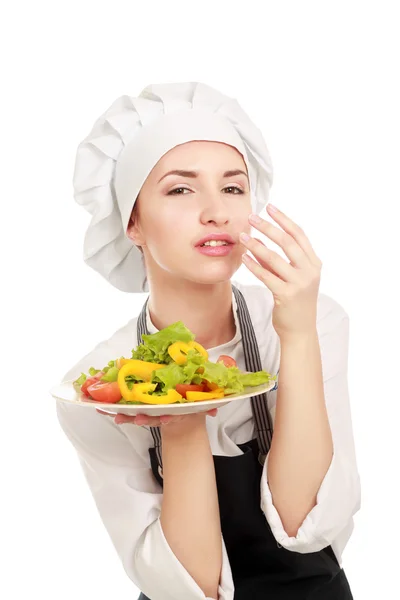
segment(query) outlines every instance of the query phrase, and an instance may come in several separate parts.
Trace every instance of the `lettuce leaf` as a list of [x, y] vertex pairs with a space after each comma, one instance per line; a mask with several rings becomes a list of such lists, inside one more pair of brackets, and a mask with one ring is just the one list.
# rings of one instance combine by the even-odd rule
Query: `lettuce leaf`
[[140, 344], [136, 350], [132, 350], [132, 358], [150, 362], [170, 364], [174, 361], [168, 354], [168, 347], [173, 343], [179, 341], [188, 342], [195, 339], [195, 335], [184, 325], [182, 321], [177, 322], [153, 334], [142, 334], [143, 343]]
[[108, 368], [104, 376], [101, 377], [101, 381], [108, 382], [113, 382], [117, 381], [119, 369], [117, 367], [113, 366]]
[[[183, 365], [179, 365], [173, 362], [162, 369], [153, 372], [152, 383], [162, 384], [153, 392], [158, 395], [166, 394], [170, 388], [175, 389], [177, 384], [200, 384], [204, 379], [225, 389], [226, 394], [242, 393], [246, 386], [257, 386], [270, 381], [273, 377], [265, 371], [260, 371], [252, 373], [242, 373], [238, 367], [226, 367], [222, 362], [218, 363], [214, 363], [206, 359], [195, 350], [190, 350], [187, 355], [187, 363]], [[202, 373], [196, 373], [200, 366], [204, 369]]]
[[82, 372], [79, 378], [78, 378], [74, 381], [73, 382], [74, 385], [77, 385], [82, 386], [84, 382], [85, 382], [87, 378], [86, 374]]
[[89, 370], [89, 374], [91, 377], [95, 375], [99, 372], [100, 372], [100, 369], [95, 369], [94, 367], [90, 367]]
[[185, 382], [186, 376], [181, 365], [173, 362], [165, 367], [157, 370], [153, 372], [152, 383], [156, 383], [160, 382], [162, 385], [161, 391], [165, 394], [167, 393], [169, 389], [175, 389], [176, 385], [180, 384]]

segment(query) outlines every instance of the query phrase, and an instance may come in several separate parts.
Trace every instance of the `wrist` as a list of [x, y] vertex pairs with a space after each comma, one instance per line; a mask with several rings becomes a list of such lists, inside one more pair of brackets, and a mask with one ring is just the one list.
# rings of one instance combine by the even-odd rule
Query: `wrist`
[[206, 413], [196, 413], [194, 414], [185, 415], [182, 420], [161, 425], [160, 432], [161, 430], [162, 439], [168, 439], [183, 438], [194, 435], [198, 432], [207, 432], [206, 427]]
[[318, 332], [317, 328], [314, 328], [300, 333], [292, 334], [285, 334], [284, 336], [280, 336], [280, 343], [281, 347], [286, 346], [297, 346], [301, 347], [317, 340], [318, 340]]

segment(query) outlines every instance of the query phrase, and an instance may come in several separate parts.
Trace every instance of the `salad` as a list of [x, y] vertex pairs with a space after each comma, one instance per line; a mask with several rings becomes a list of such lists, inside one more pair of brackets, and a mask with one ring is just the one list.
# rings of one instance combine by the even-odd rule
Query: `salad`
[[166, 404], [201, 401], [215, 399], [242, 392], [246, 386], [259, 386], [277, 378], [264, 371], [245, 373], [241, 372], [233, 358], [221, 354], [216, 363], [208, 360], [208, 354], [205, 348], [195, 341], [195, 335], [180, 321], [179, 321], [153, 334], [142, 336], [143, 342], [133, 351], [130, 358], [121, 357], [110, 361], [103, 369], [90, 368], [88, 374], [83, 373], [73, 382], [75, 389], [83, 394], [85, 400], [107, 403], [130, 404]]

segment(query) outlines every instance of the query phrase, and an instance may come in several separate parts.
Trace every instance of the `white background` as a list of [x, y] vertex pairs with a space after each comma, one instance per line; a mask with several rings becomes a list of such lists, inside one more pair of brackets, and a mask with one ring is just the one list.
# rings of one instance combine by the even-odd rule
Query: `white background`
[[[138, 313], [146, 296], [120, 293], [82, 262], [83, 237], [91, 216], [73, 200], [72, 177], [77, 144], [87, 135], [96, 119], [122, 94], [137, 96], [148, 83], [198, 80], [236, 98], [262, 131], [273, 159], [274, 177], [270, 200], [304, 228], [324, 266], [320, 290], [336, 299], [351, 316], [349, 378], [355, 439], [362, 486], [362, 509], [355, 517], [355, 531], [344, 553], [344, 566], [356, 600], [395, 597], [398, 586], [399, 503], [397, 495], [399, 471], [399, 302], [395, 290], [399, 273], [399, 63], [400, 48], [398, 2], [311, 1], [181, 2], [81, 2], [11, 2], [1, 17], [2, 82], [1, 105], [1, 249], [3, 278], [1, 340], [3, 376], [1, 432], [1, 531], [2, 573], [0, 594], [8, 600], [39, 597], [131, 600], [139, 595], [121, 565], [96, 509], [73, 449], [57, 423], [54, 400], [47, 392], [81, 357]], [[236, 276], [239, 280], [258, 282], [243, 266]]]

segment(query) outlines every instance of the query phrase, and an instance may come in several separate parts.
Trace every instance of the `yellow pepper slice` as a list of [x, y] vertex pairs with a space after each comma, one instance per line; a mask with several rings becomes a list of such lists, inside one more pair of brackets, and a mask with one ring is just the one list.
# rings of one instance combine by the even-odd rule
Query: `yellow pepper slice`
[[186, 397], [189, 402], [202, 401], [204, 400], [219, 399], [224, 397], [224, 388], [218, 388], [211, 392], [189, 392], [191, 391], [186, 392]]
[[129, 390], [128, 386], [125, 380], [126, 372], [125, 375], [121, 367], [118, 376], [118, 383], [123, 399], [130, 401], [139, 401], [148, 404], [168, 404], [177, 402], [183, 398], [176, 390], [170, 389], [166, 395], [158, 396], [160, 395], [152, 396], [148, 392], [154, 391], [157, 385], [156, 383], [153, 384], [148, 382], [133, 384], [132, 386], [132, 390]]
[[161, 369], [167, 366], [166, 364], [161, 364], [138, 360], [134, 359], [130, 359], [120, 358], [117, 362], [117, 367], [121, 370], [129, 365], [130, 368], [125, 370], [123, 376], [125, 377], [128, 375], [134, 375], [146, 381], [150, 381], [151, 379], [152, 372], [156, 370]]
[[[177, 392], [177, 391], [173, 389], [169, 389], [166, 395], [150, 395], [147, 393], [138, 393], [138, 400], [147, 404], [172, 404], [178, 402], [182, 399], [182, 395]], [[136, 384], [139, 386], [140, 384]]]
[[[126, 381], [125, 382], [125, 377], [133, 374], [131, 365], [128, 363], [121, 367], [118, 373], [118, 379], [117, 377], [118, 384], [122, 397], [126, 400], [132, 401], [137, 400], [135, 392], [135, 384], [133, 385], [131, 390], [130, 390]], [[144, 385], [148, 386], [146, 391], [150, 391], [155, 389], [156, 384], [146, 383]]]
[[168, 347], [168, 352], [171, 357], [177, 364], [182, 365], [187, 362], [187, 358], [186, 354], [188, 353], [190, 349], [195, 349], [203, 356], [208, 360], [208, 354], [205, 348], [196, 342], [192, 341], [187, 343], [179, 341], [172, 344]]
[[124, 358], [125, 357], [121, 357], [116, 359], [115, 366], [119, 369], [129, 360]]
[[192, 341], [188, 343], [189, 347], [192, 348], [196, 349], [201, 355], [203, 355], [206, 360], [208, 360], [208, 353], [206, 349], [200, 344], [194, 341]]
[[177, 364], [182, 365], [186, 363], [187, 359], [186, 355], [190, 348], [188, 344], [184, 342], [179, 341], [172, 344], [168, 347], [168, 353], [171, 357]]

